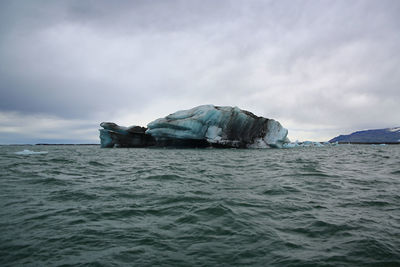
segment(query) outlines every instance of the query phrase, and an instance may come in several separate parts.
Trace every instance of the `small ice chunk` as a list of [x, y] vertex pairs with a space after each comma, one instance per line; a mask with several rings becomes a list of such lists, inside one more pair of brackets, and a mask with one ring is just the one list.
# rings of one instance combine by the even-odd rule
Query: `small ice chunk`
[[295, 143], [287, 143], [282, 146], [285, 148], [292, 148], [300, 146], [297, 144], [299, 143], [293, 142]]
[[391, 132], [399, 132], [400, 131], [400, 127], [396, 127], [398, 128], [392, 128], [388, 130]]
[[20, 155], [25, 155], [40, 154], [46, 154], [49, 152], [45, 151], [36, 151], [26, 150], [22, 150], [24, 151], [15, 152], [15, 154]]
[[302, 145], [306, 147], [314, 145], [313, 144], [313, 142], [311, 141], [304, 141]]

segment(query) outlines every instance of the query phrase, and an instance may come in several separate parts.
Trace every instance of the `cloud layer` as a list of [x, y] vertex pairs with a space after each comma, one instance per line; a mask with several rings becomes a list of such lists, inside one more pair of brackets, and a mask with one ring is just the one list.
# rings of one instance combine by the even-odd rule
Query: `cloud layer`
[[[372, 1], [358, 1], [105, 1], [1, 1], [0, 6], [0, 131], [2, 143], [21, 142], [29, 137], [29, 131], [35, 131], [38, 140], [54, 140], [65, 139], [65, 131], [57, 130], [61, 126], [93, 130], [93, 134], [67, 139], [96, 141], [96, 124], [102, 121], [112, 121], [127, 125], [137, 124], [144, 125], [152, 120], [178, 110], [202, 104], [230, 105], [249, 110], [258, 115], [277, 119], [288, 128], [291, 139], [326, 140], [338, 134], [361, 129], [399, 126], [400, 102], [400, 34], [400, 1]], [[24, 129], [24, 125], [9, 127], [10, 118], [20, 122], [29, 120], [33, 128]], [[45, 128], [34, 122], [38, 119], [52, 118]], [[88, 122], [85, 128], [81, 122]], [[65, 120], [72, 124], [64, 125]]]

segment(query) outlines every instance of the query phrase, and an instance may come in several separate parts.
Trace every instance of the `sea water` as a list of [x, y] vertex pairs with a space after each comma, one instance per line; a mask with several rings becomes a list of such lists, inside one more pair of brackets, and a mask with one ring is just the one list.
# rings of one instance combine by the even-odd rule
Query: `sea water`
[[[334, 147], [304, 147], [288, 149], [101, 149], [97, 146], [0, 146], [0, 266], [48, 266], [71, 265], [106, 266], [359, 266], [400, 266], [400, 146], [341, 145]], [[44, 153], [15, 153], [25, 150]]]

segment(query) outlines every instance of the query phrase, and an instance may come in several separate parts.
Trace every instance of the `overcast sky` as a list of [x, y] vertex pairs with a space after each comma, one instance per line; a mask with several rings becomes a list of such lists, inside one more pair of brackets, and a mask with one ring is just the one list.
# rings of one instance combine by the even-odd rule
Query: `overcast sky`
[[289, 130], [291, 140], [328, 140], [336, 135], [364, 129], [395, 127], [400, 125], [400, 0], [324, 1], [289, 0], [269, 1], [238, 0], [234, 1], [144, 1], [72, 1], [33, 1], [1, 0], [0, 5], [0, 144], [15, 143], [61, 142], [98, 143], [99, 122], [112, 121], [122, 125], [145, 125], [155, 119], [179, 110], [205, 104], [236, 106], [264, 117], [276, 119]]

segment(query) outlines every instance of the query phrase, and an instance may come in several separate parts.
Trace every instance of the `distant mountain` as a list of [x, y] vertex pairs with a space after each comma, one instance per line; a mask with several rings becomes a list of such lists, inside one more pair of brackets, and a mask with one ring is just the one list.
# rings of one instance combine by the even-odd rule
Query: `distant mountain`
[[338, 142], [361, 143], [400, 143], [400, 126], [395, 128], [377, 129], [370, 130], [358, 131], [348, 135], [340, 135], [330, 140], [329, 142]]

